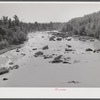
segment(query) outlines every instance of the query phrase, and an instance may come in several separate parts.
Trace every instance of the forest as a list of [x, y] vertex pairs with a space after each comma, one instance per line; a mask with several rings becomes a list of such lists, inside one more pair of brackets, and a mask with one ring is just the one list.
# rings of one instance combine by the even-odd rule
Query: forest
[[78, 35], [85, 36], [83, 35], [97, 38], [100, 38], [100, 11], [98, 12], [96, 12], [91, 14], [85, 15], [82, 17], [74, 18], [70, 20], [68, 22], [67, 21], [65, 26], [64, 24], [64, 27], [62, 29], [63, 32], [68, 32], [70, 34], [74, 35]]
[[36, 22], [32, 23], [28, 23], [20, 21], [20, 20], [17, 15], [14, 15], [13, 17], [13, 21], [12, 19], [7, 17], [8, 16], [3, 16], [0, 20], [0, 49], [3, 49], [10, 46], [14, 45], [18, 45], [24, 43], [24, 41], [28, 40], [27, 35], [29, 32], [38, 31], [48, 31], [61, 29], [63, 25], [61, 24], [63, 23], [56, 23], [52, 22], [48, 23], [40, 23]]
[[23, 25], [23, 24], [19, 19], [17, 15], [14, 15], [13, 20], [12, 19], [5, 16], [3, 16], [0, 20], [0, 49], [2, 49], [6, 47], [8, 47], [12, 45], [17, 45], [22, 43], [27, 40], [27, 31]]
[[13, 45], [18, 45], [24, 43], [24, 41], [28, 40], [27, 35], [30, 32], [41, 31], [45, 31], [60, 30], [62, 34], [64, 33], [72, 35], [91, 36], [90, 37], [100, 38], [100, 11], [90, 14], [82, 16], [84, 17], [80, 17], [74, 18], [72, 19], [67, 22], [57, 22], [41, 23], [36, 22], [32, 23], [28, 23], [20, 21], [19, 17], [16, 15], [13, 16], [13, 19], [6, 17], [8, 16], [3, 16], [0, 20], [0, 49], [5, 49], [3, 48], [9, 47]]

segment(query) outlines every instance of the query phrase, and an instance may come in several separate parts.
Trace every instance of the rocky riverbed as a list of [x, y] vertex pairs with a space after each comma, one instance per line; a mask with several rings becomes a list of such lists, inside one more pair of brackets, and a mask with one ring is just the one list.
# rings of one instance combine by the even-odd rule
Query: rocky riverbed
[[[28, 41], [23, 47], [12, 50], [0, 55], [0, 68], [1, 73], [0, 78], [0, 86], [3, 87], [100, 87], [100, 78], [99, 80], [100, 72], [100, 41], [96, 39], [92, 38], [83, 37], [77, 36], [70, 37], [68, 36], [64, 36], [52, 34], [52, 32], [36, 32], [34, 33], [29, 33], [28, 37], [29, 39]], [[5, 70], [5, 69], [9, 71], [7, 72], [2, 73], [2, 71], [6, 71]]]

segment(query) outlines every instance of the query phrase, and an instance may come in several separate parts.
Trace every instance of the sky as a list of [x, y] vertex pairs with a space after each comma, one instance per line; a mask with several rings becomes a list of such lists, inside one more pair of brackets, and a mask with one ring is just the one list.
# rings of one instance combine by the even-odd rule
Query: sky
[[21, 21], [26, 22], [30, 22], [34, 23], [35, 21], [43, 23], [44, 22], [51, 22], [49, 21], [56, 22], [66, 22], [73, 18], [77, 17], [81, 17], [87, 14], [89, 14], [95, 12], [100, 11], [100, 3], [96, 2], [98, 3], [36, 3], [32, 2], [34, 3], [0, 3], [0, 19], [3, 16], [7, 16], [11, 18], [13, 18], [14, 15], [17, 15]]

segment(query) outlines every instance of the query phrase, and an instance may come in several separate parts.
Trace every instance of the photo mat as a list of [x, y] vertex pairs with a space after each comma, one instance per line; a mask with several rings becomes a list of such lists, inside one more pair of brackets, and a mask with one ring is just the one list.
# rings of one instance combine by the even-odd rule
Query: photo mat
[[58, 2], [25, 2], [8, 2], [10, 3], [4, 2], [0, 2], [0, 31], [0, 78], [0, 87], [66, 87], [100, 87], [99, 72], [100, 48], [99, 37], [100, 39], [99, 31], [100, 23], [99, 19], [100, 13], [100, 3], [88, 2], [62, 2], [64, 3]]

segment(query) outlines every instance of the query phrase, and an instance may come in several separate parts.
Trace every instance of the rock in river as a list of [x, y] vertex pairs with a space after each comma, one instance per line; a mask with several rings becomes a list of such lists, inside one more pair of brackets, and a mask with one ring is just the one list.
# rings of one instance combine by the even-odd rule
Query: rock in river
[[55, 41], [55, 36], [53, 36], [49, 38], [49, 41]]
[[42, 48], [44, 50], [49, 49], [48, 45], [47, 45]]
[[59, 37], [55, 40], [61, 41], [62, 39], [63, 38]]
[[43, 52], [41, 51], [37, 51], [39, 52], [36, 52], [34, 56], [36, 57], [41, 56], [43, 56]]
[[67, 83], [71, 83], [76, 84], [80, 82], [76, 81], [70, 81]]
[[55, 57], [53, 61], [50, 62], [52, 63], [60, 63], [64, 61], [61, 59], [62, 55], [58, 55], [60, 56]]
[[68, 45], [68, 48], [71, 48], [71, 45], [66, 44], [67, 47]]
[[52, 58], [52, 55], [43, 55], [44, 59]]
[[86, 51], [94, 51], [90, 48], [87, 48]]
[[13, 69], [18, 69], [19, 67], [19, 65], [15, 65], [14, 64]]
[[75, 51], [75, 50], [67, 48], [65, 48], [65, 51]]
[[4, 81], [8, 80], [8, 78], [3, 78], [3, 82]]
[[65, 58], [64, 57], [63, 63], [66, 64], [72, 64], [68, 61], [72, 59], [69, 57]]
[[37, 50], [37, 48], [33, 48], [32, 50]]
[[13, 65], [15, 63], [11, 62], [10, 61], [9, 65]]

